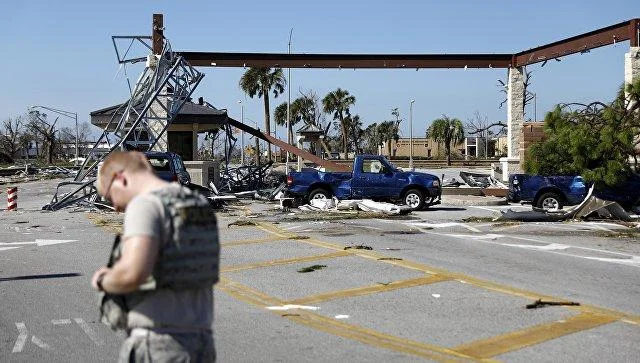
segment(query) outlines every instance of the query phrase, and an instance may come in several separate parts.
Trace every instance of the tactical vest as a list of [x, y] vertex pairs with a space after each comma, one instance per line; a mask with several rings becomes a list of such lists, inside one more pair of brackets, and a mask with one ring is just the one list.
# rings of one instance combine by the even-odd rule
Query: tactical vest
[[[178, 193], [173, 189], [164, 188], [150, 193], [159, 198], [164, 208], [166, 217], [171, 220], [169, 234], [171, 238], [167, 241], [162, 241], [157, 261], [152, 274], [146, 282], [139, 287], [140, 292], [158, 289], [167, 289], [178, 290], [198, 288], [210, 286], [218, 281], [219, 273], [219, 255], [220, 249], [216, 216], [205, 197], [195, 193], [184, 187], [180, 187]], [[115, 248], [112, 252], [112, 259], [117, 260], [120, 256], [120, 248]]]
[[[219, 255], [220, 249], [216, 217], [206, 198], [181, 186], [179, 191], [164, 188], [152, 193], [160, 199], [165, 211], [165, 216], [171, 220], [168, 241], [162, 240], [157, 260], [151, 277], [134, 292], [122, 295], [102, 293], [100, 310], [101, 320], [115, 330], [127, 328], [127, 313], [153, 290], [160, 289], [183, 290], [211, 286], [219, 280]], [[118, 235], [113, 246], [108, 265], [110, 267], [121, 257], [122, 245]]]
[[180, 187], [179, 192], [165, 188], [153, 192], [161, 201], [165, 209], [165, 214], [171, 220], [169, 233], [172, 238], [168, 242], [161, 246], [157, 262], [152, 275], [155, 284], [148, 282], [141, 286], [140, 290], [163, 288], [177, 290], [197, 288], [210, 286], [217, 282], [219, 277], [219, 258], [220, 248], [216, 217], [207, 200], [204, 196], [197, 194], [184, 187]]

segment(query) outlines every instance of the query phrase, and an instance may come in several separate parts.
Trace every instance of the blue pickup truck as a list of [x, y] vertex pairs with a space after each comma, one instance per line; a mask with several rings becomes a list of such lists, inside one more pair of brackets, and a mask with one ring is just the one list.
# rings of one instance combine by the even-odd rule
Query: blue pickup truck
[[[509, 201], [531, 203], [535, 206], [547, 210], [557, 210], [566, 205], [577, 205], [585, 198], [590, 185], [584, 181], [581, 176], [544, 176], [521, 174], [514, 174], [509, 176], [509, 189], [507, 198]], [[640, 175], [632, 173], [626, 181], [615, 187], [595, 188], [593, 195], [599, 198], [616, 202], [626, 209], [630, 209], [635, 206], [640, 204]]]
[[418, 210], [441, 203], [441, 182], [437, 176], [425, 173], [402, 171], [391, 164], [385, 157], [376, 155], [357, 155], [353, 163], [352, 172], [324, 172], [313, 169], [304, 169], [299, 172], [291, 172], [287, 177], [287, 193], [292, 196], [304, 198], [308, 200], [330, 198], [334, 196], [339, 199], [371, 199], [381, 201], [401, 201], [413, 210]]
[[578, 204], [586, 197], [587, 189], [582, 176], [544, 176], [521, 174], [512, 174], [509, 178], [509, 189], [507, 197], [507, 201], [530, 203], [539, 208], [546, 210], [559, 210], [565, 205], [573, 205]]

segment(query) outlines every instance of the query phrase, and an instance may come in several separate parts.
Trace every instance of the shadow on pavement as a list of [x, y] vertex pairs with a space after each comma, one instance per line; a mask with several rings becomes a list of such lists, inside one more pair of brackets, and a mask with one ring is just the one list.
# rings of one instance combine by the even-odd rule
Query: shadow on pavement
[[5, 281], [25, 280], [40, 279], [63, 278], [67, 277], [71, 277], [82, 276], [81, 274], [77, 273], [63, 273], [59, 274], [54, 274], [32, 275], [22, 276], [8, 277], [0, 278], [0, 282]]

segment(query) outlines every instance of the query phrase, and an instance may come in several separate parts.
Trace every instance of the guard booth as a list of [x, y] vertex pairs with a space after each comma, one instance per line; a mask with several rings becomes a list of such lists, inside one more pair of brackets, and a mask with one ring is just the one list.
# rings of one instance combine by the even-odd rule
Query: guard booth
[[[190, 101], [185, 102], [178, 114], [154, 147], [154, 151], [168, 151], [173, 152], [181, 156], [190, 175], [193, 183], [206, 186], [213, 180], [215, 184], [219, 179], [219, 161], [213, 160], [198, 160], [198, 135], [206, 133], [219, 131], [230, 119], [226, 111], [204, 105], [204, 100], [200, 97], [197, 103]], [[121, 119], [124, 107], [120, 104], [94, 111], [90, 113], [91, 124], [104, 130], [109, 125], [109, 132], [115, 132], [117, 121]], [[140, 111], [144, 105], [139, 105]], [[115, 121], [108, 124], [111, 119]]]

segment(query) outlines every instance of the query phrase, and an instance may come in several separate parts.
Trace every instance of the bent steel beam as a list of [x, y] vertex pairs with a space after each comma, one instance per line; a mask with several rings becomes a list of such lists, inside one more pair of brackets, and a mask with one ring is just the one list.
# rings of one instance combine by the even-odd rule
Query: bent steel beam
[[257, 129], [256, 129], [230, 118], [227, 121], [230, 125], [248, 133], [263, 140], [271, 143], [293, 154], [302, 158], [313, 162], [329, 170], [347, 172], [351, 171], [349, 166], [340, 164], [327, 160], [321, 158], [306, 151], [293, 146], [285, 142], [270, 135], [268, 135]]
[[[514, 55], [514, 66], [518, 67], [554, 59], [576, 53], [584, 53], [596, 48], [624, 41], [631, 40], [632, 47], [637, 41], [637, 27], [638, 19], [627, 21], [596, 30], [542, 46], [518, 53]], [[635, 40], [633, 39], [635, 33]]]
[[513, 54], [349, 54], [299, 54], [277, 53], [242, 53], [220, 52], [176, 52], [193, 66], [220, 67], [259, 67], [282, 68], [321, 68], [409, 69], [432, 68], [506, 68], [523, 66], [561, 57], [629, 40], [632, 46], [640, 46], [639, 33], [640, 19], [636, 18], [552, 43]]
[[426, 68], [507, 68], [512, 60], [512, 54], [304, 54], [248, 53], [202, 52], [177, 52], [194, 66], [237, 67], [303, 68], [347, 68], [411, 69]]

